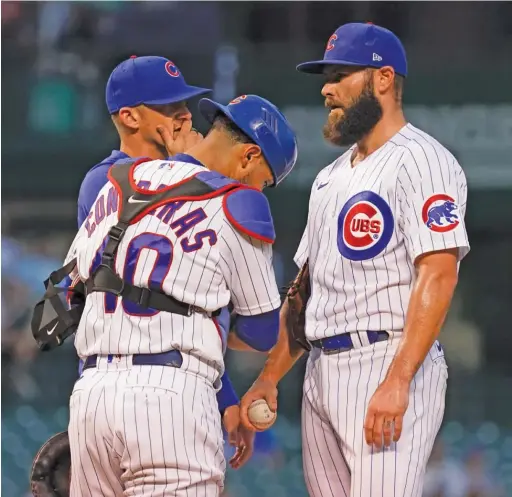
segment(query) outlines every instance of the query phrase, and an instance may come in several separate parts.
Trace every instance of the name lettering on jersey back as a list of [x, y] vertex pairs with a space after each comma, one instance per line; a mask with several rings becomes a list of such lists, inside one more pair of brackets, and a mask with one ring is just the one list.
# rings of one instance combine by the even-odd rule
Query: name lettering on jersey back
[[[208, 217], [204, 210], [200, 208], [195, 209], [173, 221], [174, 214], [185, 205], [186, 201], [176, 201], [163, 206], [152, 211], [148, 215], [155, 216], [170, 227], [178, 238], [182, 237], [193, 228]], [[85, 223], [85, 227], [90, 238], [100, 224], [110, 215], [118, 211], [118, 195], [113, 185], [106, 195], [102, 195], [98, 198], [93, 206]], [[189, 237], [182, 238], [180, 242], [182, 249], [186, 252], [192, 252], [201, 249], [206, 239], [212, 247], [217, 241], [217, 234], [213, 229], [208, 229], [197, 233], [193, 237], [191, 241]], [[149, 189], [151, 184], [150, 181], [139, 181], [137, 186], [142, 189]], [[167, 186], [166, 183], [158, 186], [157, 190]]]
[[101, 195], [96, 201], [91, 210], [85, 222], [85, 227], [88, 234], [88, 238], [90, 238], [99, 224], [107, 217], [118, 210], [118, 195], [114, 187], [111, 187], [108, 192], [105, 199], [105, 195]]

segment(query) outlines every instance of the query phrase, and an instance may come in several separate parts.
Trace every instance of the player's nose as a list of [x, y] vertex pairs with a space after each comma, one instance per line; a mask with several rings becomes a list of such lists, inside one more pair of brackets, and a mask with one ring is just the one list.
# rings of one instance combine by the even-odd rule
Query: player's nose
[[321, 93], [323, 97], [327, 97], [332, 96], [334, 95], [333, 90], [333, 84], [331, 83], [325, 83], [322, 88]]

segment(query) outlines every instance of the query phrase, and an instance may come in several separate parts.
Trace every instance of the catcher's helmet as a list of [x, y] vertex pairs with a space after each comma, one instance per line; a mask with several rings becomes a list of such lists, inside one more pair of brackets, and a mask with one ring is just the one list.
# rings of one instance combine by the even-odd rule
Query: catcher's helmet
[[219, 113], [227, 117], [259, 146], [271, 169], [274, 180], [273, 186], [277, 186], [291, 171], [295, 165], [298, 153], [296, 136], [285, 117], [276, 106], [269, 101], [257, 95], [243, 95], [234, 99], [226, 106], [205, 98], [199, 100], [199, 109], [204, 118], [211, 124]]

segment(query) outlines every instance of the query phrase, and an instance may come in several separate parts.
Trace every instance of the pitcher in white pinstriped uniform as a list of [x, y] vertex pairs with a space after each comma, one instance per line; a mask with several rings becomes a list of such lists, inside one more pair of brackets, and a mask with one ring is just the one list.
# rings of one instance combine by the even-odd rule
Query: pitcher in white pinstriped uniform
[[[329, 113], [324, 130], [325, 139], [338, 146], [352, 145], [344, 154], [320, 172], [312, 186], [307, 224], [294, 260], [299, 267], [309, 260], [311, 295], [306, 308], [306, 337], [311, 348], [305, 376], [302, 415], [303, 456], [306, 485], [312, 497], [420, 497], [422, 490], [425, 467], [444, 414], [447, 369], [442, 348], [436, 340], [456, 286], [459, 262], [470, 251], [464, 221], [467, 191], [465, 175], [453, 155], [432, 137], [407, 122], [402, 111], [402, 93], [407, 70], [406, 53], [399, 39], [392, 32], [372, 24], [354, 23], [343, 25], [329, 38], [323, 60], [301, 64], [298, 71], [321, 74], [326, 78], [322, 90]], [[254, 399], [266, 398], [272, 409], [277, 407], [277, 383], [304, 351], [295, 343], [289, 343], [284, 318], [277, 346], [272, 350], [262, 372], [241, 403], [242, 422], [251, 427], [245, 411]]]
[[[202, 98], [198, 108], [213, 126], [206, 138], [187, 153], [164, 160], [141, 160], [115, 164], [109, 172], [109, 182], [101, 189], [89, 216], [72, 243], [66, 262], [76, 260], [75, 282], [84, 281], [88, 289], [83, 312], [76, 334], [75, 347], [84, 364], [83, 374], [76, 383], [70, 401], [71, 497], [136, 495], [141, 496], [216, 496], [222, 492], [225, 466], [220, 416], [215, 395], [224, 369], [223, 355], [228, 341], [229, 322], [228, 303], [232, 301], [236, 315], [235, 330], [239, 339], [257, 350], [269, 350], [277, 339], [280, 299], [272, 266], [272, 245], [275, 235], [268, 203], [260, 191], [267, 185], [277, 186], [293, 168], [298, 154], [295, 136], [283, 115], [269, 101], [253, 95], [242, 95], [226, 106]], [[123, 213], [145, 204], [149, 206], [123, 225]], [[166, 202], [151, 200], [179, 188], [187, 190]], [[109, 289], [120, 283], [119, 295]], [[116, 240], [116, 252], [108, 248]], [[103, 264], [112, 264], [110, 273]]]

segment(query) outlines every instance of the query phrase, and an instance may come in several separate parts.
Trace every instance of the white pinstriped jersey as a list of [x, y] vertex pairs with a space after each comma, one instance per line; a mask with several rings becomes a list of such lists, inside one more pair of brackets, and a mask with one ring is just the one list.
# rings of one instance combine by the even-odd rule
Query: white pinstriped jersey
[[354, 146], [319, 173], [312, 186], [307, 225], [295, 257], [295, 262], [299, 267], [309, 258], [312, 287], [312, 295], [308, 303], [306, 315], [306, 335], [310, 340], [333, 336], [341, 333], [371, 330], [399, 331], [403, 329], [411, 291], [415, 278], [414, 261], [421, 254], [442, 249], [459, 247], [459, 261], [468, 253], [469, 247], [464, 221], [467, 192], [466, 178], [462, 169], [451, 153], [432, 137], [408, 123], [378, 150], [352, 168], [350, 160]]
[[[253, 315], [279, 308], [280, 298], [272, 266], [272, 249], [270, 244], [253, 239], [234, 228], [225, 216], [221, 197], [191, 202], [176, 202], [160, 207], [129, 227], [118, 249], [115, 267], [117, 274], [134, 285], [147, 287], [149, 280], [174, 298], [210, 311], [225, 307], [231, 300], [238, 315]], [[87, 297], [83, 316], [76, 334], [75, 346], [81, 358], [95, 354], [111, 354], [128, 355], [140, 353], [155, 353], [176, 349], [189, 353], [209, 363], [219, 371], [223, 370], [223, 344], [219, 337], [221, 333], [211, 319], [200, 313], [194, 313], [189, 317], [162, 312], [143, 310], [134, 304], [109, 294], [94, 292]], [[109, 181], [101, 190], [88, 218], [81, 227], [69, 251], [66, 262], [76, 257], [79, 275], [83, 281], [89, 277], [91, 267], [101, 259], [98, 253], [111, 226], [117, 223], [117, 193]], [[157, 160], [143, 163], [135, 168], [134, 178], [139, 187], [154, 190], [163, 185], [171, 185], [206, 169], [197, 164]]]

